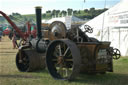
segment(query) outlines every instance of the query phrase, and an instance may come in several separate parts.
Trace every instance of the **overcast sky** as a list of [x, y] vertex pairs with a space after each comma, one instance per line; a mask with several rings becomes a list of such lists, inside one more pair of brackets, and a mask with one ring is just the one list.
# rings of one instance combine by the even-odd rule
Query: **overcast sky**
[[0, 10], [8, 14], [11, 14], [13, 12], [17, 12], [21, 14], [34, 14], [35, 12], [35, 11], [34, 7], [37, 6], [42, 6], [43, 8], [42, 7], [42, 12], [45, 12], [47, 10], [59, 9], [60, 10], [66, 10], [67, 8], [71, 8], [75, 10], [75, 9], [80, 10], [93, 7], [98, 8], [104, 8], [105, 5], [108, 8], [113, 6], [118, 3], [119, 3], [120, 0], [106, 0], [106, 5], [103, 4], [105, 4], [105, 0], [85, 0], [85, 2], [84, 4], [84, 0], [0, 0]]

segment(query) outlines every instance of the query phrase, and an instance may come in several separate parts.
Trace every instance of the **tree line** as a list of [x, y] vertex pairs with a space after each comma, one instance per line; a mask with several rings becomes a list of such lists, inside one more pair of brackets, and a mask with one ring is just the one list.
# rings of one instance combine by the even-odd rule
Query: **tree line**
[[[82, 19], [91, 19], [97, 16], [107, 10], [109, 9], [104, 8], [106, 9], [97, 9], [93, 8], [81, 10], [74, 10], [70, 8], [66, 9], [68, 10], [55, 10], [57, 9], [51, 10], [47, 10], [45, 14], [44, 12], [42, 15], [42, 19], [51, 19], [53, 17], [63, 17], [68, 15], [71, 16], [71, 15], [76, 16]], [[9, 15], [10, 19], [14, 21], [16, 23], [20, 22], [21, 23], [25, 22], [26, 21], [32, 21], [36, 22], [35, 14], [23, 15], [22, 15], [19, 13], [13, 13]], [[1, 15], [0, 18], [0, 24], [4, 23], [8, 23]]]
[[70, 8], [66, 9], [68, 10], [61, 10], [63, 11], [59, 10], [57, 10], [53, 9], [55, 10], [51, 10], [45, 11], [47, 12], [43, 14], [43, 18], [47, 18], [56, 17], [60, 17], [70, 15], [68, 16], [73, 15], [83, 19], [88, 18], [86, 19], [91, 19], [97, 16], [107, 10], [109, 10], [107, 8], [103, 9], [97, 9], [93, 8], [81, 10], [74, 10]]

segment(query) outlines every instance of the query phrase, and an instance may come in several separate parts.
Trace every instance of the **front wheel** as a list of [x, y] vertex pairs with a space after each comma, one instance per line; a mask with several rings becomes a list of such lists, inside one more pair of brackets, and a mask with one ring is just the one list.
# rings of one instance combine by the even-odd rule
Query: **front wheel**
[[80, 65], [81, 60], [80, 53], [76, 45], [76, 44], [69, 40], [56, 40], [54, 41], [49, 45], [46, 56], [46, 63], [49, 71], [52, 77], [56, 79], [71, 80], [75, 78], [73, 77], [77, 76], [75, 75], [79, 73]]

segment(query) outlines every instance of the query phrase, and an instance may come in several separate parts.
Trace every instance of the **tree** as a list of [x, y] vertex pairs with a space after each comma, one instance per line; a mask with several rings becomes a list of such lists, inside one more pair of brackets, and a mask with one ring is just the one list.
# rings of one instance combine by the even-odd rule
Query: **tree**
[[62, 10], [61, 15], [66, 16], [67, 12], [64, 10]]
[[80, 14], [81, 13], [79, 9], [78, 14]]
[[51, 11], [49, 10], [47, 11], [45, 12], [47, 13], [51, 13]]
[[104, 12], [108, 10], [108, 8], [104, 8], [103, 11]]
[[77, 14], [77, 10], [75, 10], [74, 9], [73, 14]]
[[88, 9], [84, 9], [84, 12], [87, 13], [90, 11]]
[[60, 10], [56, 10], [56, 16], [58, 16], [60, 12]]
[[90, 8], [89, 12], [90, 10], [90, 13], [94, 13], [95, 12], [95, 8]]
[[72, 15], [73, 9], [68, 8], [67, 10], [68, 14], [68, 15]]
[[90, 8], [89, 12], [91, 16], [91, 18], [94, 18], [96, 16], [96, 12], [95, 8]]
[[17, 15], [21, 16], [21, 14], [19, 13], [15, 13], [15, 15]]
[[52, 10], [52, 16], [55, 16], [56, 14], [56, 10], [54, 10], [56, 9]]
[[9, 15], [10, 20], [11, 19], [13, 19], [15, 18], [11, 15]]
[[46, 18], [46, 14], [43, 14], [42, 17], [45, 18]]

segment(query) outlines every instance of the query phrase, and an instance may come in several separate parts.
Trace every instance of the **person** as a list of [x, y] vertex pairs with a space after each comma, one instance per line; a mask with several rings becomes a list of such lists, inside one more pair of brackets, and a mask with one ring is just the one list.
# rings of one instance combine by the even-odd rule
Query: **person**
[[3, 33], [2, 32], [1, 30], [0, 32], [0, 41], [1, 43]]
[[16, 49], [18, 46], [16, 36], [16, 32], [13, 33], [12, 41], [13, 45], [13, 49]]

